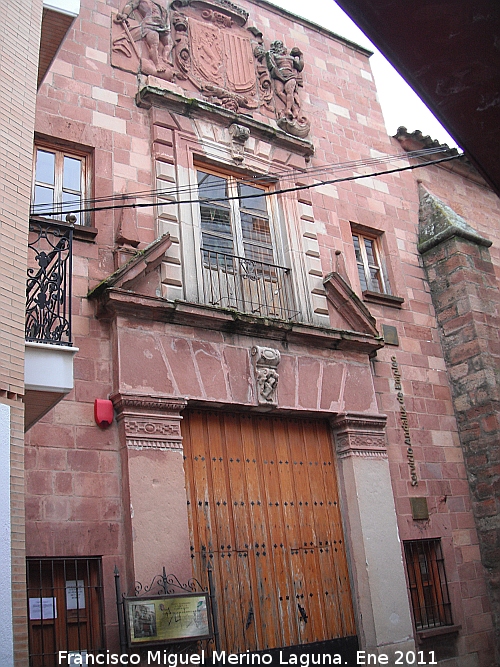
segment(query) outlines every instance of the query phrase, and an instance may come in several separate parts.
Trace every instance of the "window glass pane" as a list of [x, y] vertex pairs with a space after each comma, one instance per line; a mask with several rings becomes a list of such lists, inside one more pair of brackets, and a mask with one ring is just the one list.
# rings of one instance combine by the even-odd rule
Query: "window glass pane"
[[[241, 208], [259, 211], [267, 213], [267, 209], [266, 198], [263, 193], [265, 192], [263, 189], [254, 187], [243, 183], [239, 184], [239, 197], [248, 197], [240, 200], [240, 204]], [[250, 195], [257, 195], [249, 197]]]
[[268, 264], [273, 264], [274, 262], [272, 249], [270, 248], [260, 246], [247, 243], [244, 243], [245, 258], [251, 260], [261, 262]]
[[[203, 249], [215, 253], [225, 253], [230, 255], [234, 255], [233, 244], [232, 239], [212, 235], [204, 233], [202, 235], [202, 239]], [[222, 257], [219, 261], [224, 261]]]
[[215, 236], [208, 234], [202, 234], [202, 253], [204, 266], [208, 268], [229, 272], [234, 272], [234, 252], [232, 240], [226, 238]]
[[370, 239], [364, 239], [367, 256], [368, 262], [371, 266], [376, 264], [375, 260], [374, 251], [373, 244], [374, 246], [374, 241]]
[[269, 244], [271, 244], [271, 240], [270, 227], [268, 219], [257, 217], [247, 213], [241, 213], [241, 220], [242, 234], [244, 239]]
[[63, 175], [63, 188], [72, 190], [77, 192], [81, 192], [81, 165], [82, 163], [80, 159], [64, 156]]
[[358, 264], [358, 271], [360, 283], [361, 290], [364, 291], [368, 289], [363, 265]]
[[227, 197], [227, 180], [217, 176], [200, 171], [197, 172], [198, 180], [199, 197], [201, 200], [206, 199], [222, 199]]
[[219, 233], [230, 236], [231, 234], [231, 227], [229, 210], [216, 207], [200, 206], [201, 220], [201, 226], [203, 231], [210, 231]]
[[370, 270], [370, 290], [380, 292], [382, 287], [380, 277], [380, 272], [378, 268], [370, 267], [369, 272]]
[[35, 187], [34, 199], [34, 203], [36, 207], [32, 212], [36, 215], [42, 215], [53, 210], [54, 206], [54, 189], [37, 185]]
[[54, 185], [55, 173], [55, 154], [53, 153], [41, 150], [37, 150], [35, 181], [51, 185]]
[[[66, 192], [62, 192], [63, 212], [63, 218], [65, 218], [66, 214], [72, 210], [72, 209], [76, 210], [81, 208], [81, 196]], [[81, 213], [74, 213], [77, 219], [75, 224], [81, 224]]]
[[363, 262], [359, 243], [359, 239], [357, 235], [353, 235], [353, 240], [355, 251], [356, 258], [357, 262]]

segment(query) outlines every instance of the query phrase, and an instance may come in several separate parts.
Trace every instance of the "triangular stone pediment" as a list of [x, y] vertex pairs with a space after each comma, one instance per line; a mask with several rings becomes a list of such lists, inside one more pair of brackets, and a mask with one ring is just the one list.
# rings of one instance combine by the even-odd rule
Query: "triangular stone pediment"
[[165, 253], [172, 243], [170, 238], [170, 234], [164, 234], [145, 248], [137, 252], [127, 263], [105, 279], [89, 292], [88, 297], [94, 298], [100, 295], [105, 291], [113, 287], [115, 288], [130, 289], [133, 283], [138, 281], [152, 271], [156, 269], [163, 259]]
[[335, 310], [335, 311], [346, 324], [346, 329], [359, 333], [379, 337], [379, 334], [376, 327], [376, 321], [367, 308], [351, 288], [343, 277], [337, 272], [332, 272], [324, 278], [323, 283], [326, 293], [327, 298]]

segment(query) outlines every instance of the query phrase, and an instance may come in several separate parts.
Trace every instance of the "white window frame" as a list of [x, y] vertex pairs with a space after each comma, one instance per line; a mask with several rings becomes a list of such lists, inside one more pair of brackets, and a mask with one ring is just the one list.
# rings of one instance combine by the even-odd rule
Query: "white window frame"
[[[380, 238], [378, 235], [361, 232], [354, 228], [351, 230], [355, 254], [356, 264], [358, 271], [358, 279], [362, 270], [365, 278], [366, 287], [364, 290], [360, 280], [361, 292], [371, 292], [389, 295], [391, 294], [389, 283], [384, 268], [380, 246]], [[372, 245], [374, 263], [370, 263], [367, 252], [365, 241], [370, 241]], [[373, 280], [371, 276], [371, 272], [374, 268], [378, 274], [377, 280], [379, 289], [372, 289]], [[358, 258], [355, 245], [355, 236], [358, 240], [359, 248], [361, 259]]]
[[[52, 145], [48, 143], [35, 142], [33, 161], [32, 204], [31, 214], [35, 216], [44, 217], [44, 213], [53, 211], [58, 214], [45, 217], [66, 222], [66, 216], [72, 207], [68, 202], [65, 206], [62, 200], [64, 191], [80, 196], [80, 204], [78, 208], [84, 208], [87, 199], [91, 190], [90, 165], [90, 155], [82, 151], [74, 150]], [[54, 185], [37, 180], [36, 171], [38, 151], [55, 154], [54, 177]], [[81, 161], [80, 180], [80, 191], [63, 188], [64, 157]], [[53, 206], [46, 205], [45, 209], [41, 207], [35, 208], [35, 189], [37, 185], [50, 188], [54, 193]], [[91, 212], [85, 212], [77, 215], [76, 225], [87, 226], [91, 224]]]
[[[255, 213], [257, 217], [267, 218], [271, 242], [264, 245], [272, 250], [273, 258], [272, 262], [262, 262], [281, 266], [278, 250], [273, 212], [268, 197], [269, 189], [245, 180], [229, 173], [208, 168], [203, 165], [195, 165], [196, 177], [198, 183], [198, 172], [206, 173], [226, 180], [229, 201], [214, 204], [227, 209], [229, 214], [233, 244], [233, 255], [245, 259], [252, 259], [245, 256], [245, 243], [253, 245], [252, 241], [243, 237], [241, 218], [241, 213], [251, 212], [250, 208], [245, 210], [244, 203], [240, 206], [238, 183], [244, 183], [262, 190], [262, 196], [266, 196], [266, 215]], [[211, 234], [203, 230], [201, 219], [201, 208], [202, 200], [198, 191], [200, 223], [200, 248], [203, 248], [203, 233]]]
[[[286, 249], [281, 240], [282, 231], [280, 227], [275, 198], [265, 196], [272, 191], [270, 187], [255, 183], [251, 179], [228, 171], [207, 166], [203, 163], [194, 162], [193, 179], [198, 185], [198, 173], [203, 172], [225, 180], [228, 184], [227, 201], [220, 206], [228, 211], [231, 234], [223, 232], [219, 235], [232, 241], [232, 251], [208, 247], [203, 241], [203, 233], [213, 233], [203, 228], [201, 210], [203, 193], [197, 188], [198, 196], [193, 208], [195, 233], [193, 247], [199, 280], [197, 289], [200, 303], [212, 305], [220, 303], [220, 307], [240, 310], [246, 313], [281, 319], [292, 319], [302, 314], [296, 308], [296, 288], [293, 271], [285, 264]], [[266, 220], [268, 224], [269, 242], [244, 236], [241, 216], [244, 212]], [[238, 187], [241, 183], [258, 188], [266, 198], [265, 212], [244, 207], [245, 199], [240, 200]], [[263, 247], [272, 251], [272, 259], [259, 256], [258, 249]], [[248, 252], [253, 245], [257, 251], [256, 256]], [[203, 251], [215, 254], [214, 259]], [[229, 260], [227, 254], [239, 259]], [[273, 289], [273, 282], [276, 288], [279, 282], [282, 287]], [[247, 277], [242, 279], [236, 279], [237, 275]], [[219, 206], [216, 199], [213, 206]], [[214, 229], [213, 237], [218, 236]]]

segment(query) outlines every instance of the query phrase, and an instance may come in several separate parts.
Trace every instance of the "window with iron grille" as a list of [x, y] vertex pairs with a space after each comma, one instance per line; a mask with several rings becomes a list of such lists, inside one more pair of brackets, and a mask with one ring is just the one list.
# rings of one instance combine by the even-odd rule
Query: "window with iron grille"
[[234, 177], [211, 173], [204, 170], [197, 170], [201, 235], [201, 244], [204, 296], [206, 303], [251, 314], [282, 319], [292, 319], [299, 313], [294, 309], [291, 287], [290, 270], [277, 264], [273, 228], [265, 188], [244, 182]]
[[352, 235], [353, 240], [360, 284], [362, 292], [369, 291], [386, 294], [390, 293], [388, 282], [383, 272], [381, 261], [379, 242], [378, 238], [374, 236], [362, 235], [354, 231]]
[[105, 649], [104, 632], [102, 569], [100, 558], [28, 558], [27, 563], [27, 583], [30, 667], [55, 667], [59, 664], [58, 651], [66, 651], [70, 654], [84, 656], [90, 653], [97, 653]]
[[408, 577], [410, 597], [416, 629], [420, 630], [453, 624], [446, 576], [440, 540], [435, 538], [428, 540], [417, 540], [404, 542], [404, 546]]
[[[82, 152], [68, 151], [40, 145], [35, 147], [31, 214], [43, 217], [49, 213], [54, 212], [58, 215], [50, 216], [52, 219], [65, 221], [67, 213], [83, 208], [86, 199], [89, 195], [89, 156]], [[76, 224], [85, 225], [90, 225], [89, 214], [75, 212]]]

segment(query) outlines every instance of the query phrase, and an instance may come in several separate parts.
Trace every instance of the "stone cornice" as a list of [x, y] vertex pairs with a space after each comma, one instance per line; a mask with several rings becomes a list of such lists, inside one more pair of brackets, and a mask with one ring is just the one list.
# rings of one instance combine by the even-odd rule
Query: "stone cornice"
[[384, 432], [387, 419], [387, 415], [381, 414], [347, 412], [349, 413], [339, 413], [332, 421], [332, 426], [335, 431], [350, 430], [356, 431], [369, 429], [375, 431]]
[[318, 24], [288, 10], [282, 7], [277, 6], [267, 0], [252, 0], [253, 4], [263, 7], [275, 14], [282, 16], [287, 19], [291, 20], [327, 37], [343, 44], [368, 57], [373, 56], [373, 51], [358, 44]]
[[297, 323], [259, 317], [204, 305], [181, 302], [170, 302], [158, 297], [139, 295], [117, 288], [109, 288], [97, 300], [97, 317], [111, 319], [119, 315], [154, 321], [165, 322], [251, 336], [290, 343], [304, 344], [319, 348], [346, 350], [373, 354], [384, 345], [381, 339], [369, 334], [315, 326], [311, 324]]
[[142, 450], [146, 449], [170, 451], [182, 451], [182, 436], [180, 426], [182, 418], [180, 412], [186, 407], [187, 403], [186, 399], [159, 395], [147, 395], [125, 392], [117, 392], [110, 397], [114, 405], [118, 422], [123, 424], [128, 449]]
[[358, 457], [365, 458], [387, 458], [386, 438], [385, 433], [386, 415], [378, 414], [350, 413], [344, 413], [336, 416], [331, 422], [334, 433], [337, 453], [340, 458]]
[[161, 106], [181, 115], [193, 118], [206, 119], [228, 128], [233, 124], [241, 125], [249, 129], [251, 136], [268, 142], [309, 159], [314, 153], [314, 147], [311, 142], [291, 135], [278, 128], [257, 120], [246, 114], [238, 114], [221, 107], [193, 97], [188, 97], [156, 85], [150, 85], [147, 77], [140, 82], [136, 100], [137, 105], [144, 108], [150, 108], [154, 106]]
[[130, 411], [138, 413], [142, 411], [162, 413], [179, 412], [185, 408], [187, 404], [186, 399], [166, 396], [162, 395], [141, 394], [125, 392], [117, 392], [110, 396], [118, 416], [126, 413]]

